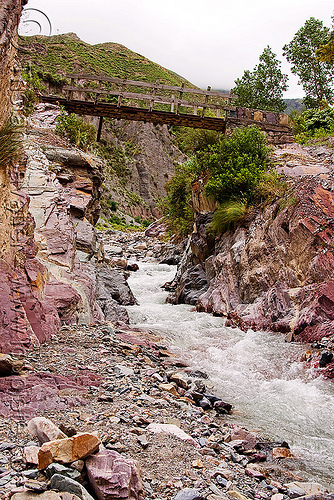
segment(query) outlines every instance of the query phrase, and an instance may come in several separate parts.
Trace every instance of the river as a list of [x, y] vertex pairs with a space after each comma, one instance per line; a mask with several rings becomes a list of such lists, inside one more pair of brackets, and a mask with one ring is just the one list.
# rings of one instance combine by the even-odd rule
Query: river
[[244, 332], [224, 326], [224, 319], [196, 312], [192, 306], [164, 304], [167, 293], [160, 287], [164, 283], [172, 280], [176, 270], [175, 266], [161, 265], [154, 263], [140, 263], [139, 271], [130, 275], [129, 284], [140, 305], [127, 307], [131, 324], [138, 327], [160, 333], [172, 350], [193, 367], [205, 371], [209, 376], [208, 384], [214, 386], [213, 391], [220, 397], [234, 406], [233, 414], [227, 417], [228, 421], [239, 423], [250, 430], [259, 431], [274, 440], [286, 440], [290, 445], [292, 452], [301, 459], [303, 475], [306, 479], [320, 482], [333, 490], [334, 484], [334, 383], [316, 376], [311, 367], [299, 360], [306, 349], [305, 345], [286, 343], [284, 335], [250, 331]]

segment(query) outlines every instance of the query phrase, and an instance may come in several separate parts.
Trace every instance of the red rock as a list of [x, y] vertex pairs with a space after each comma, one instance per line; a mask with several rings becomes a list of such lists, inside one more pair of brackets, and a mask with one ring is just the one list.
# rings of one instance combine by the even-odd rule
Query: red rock
[[[0, 319], [0, 350], [4, 353], [21, 353], [30, 348], [45, 340], [60, 327], [60, 322], [56, 308], [45, 299], [39, 300], [40, 290], [33, 285], [29, 283], [27, 276], [21, 269], [14, 269], [0, 260], [0, 294], [1, 298]], [[29, 259], [29, 272], [31, 274], [36, 262], [36, 269], [40, 267], [35, 259]], [[35, 277], [38, 274], [36, 270]]]
[[67, 324], [76, 324], [76, 316], [75, 314], [78, 309], [82, 309], [82, 299], [80, 295], [73, 287], [66, 283], [64, 283], [54, 280], [53, 280], [46, 284], [45, 291], [45, 296], [52, 300], [61, 320]]
[[103, 449], [98, 453], [87, 458], [85, 462], [86, 464], [87, 473], [90, 484], [99, 500], [111, 500], [120, 499], [137, 500], [141, 498], [143, 488], [140, 476], [140, 472], [138, 467], [136, 461], [124, 457], [115, 451]]
[[241, 440], [242, 442], [243, 448], [246, 450], [254, 449], [256, 445], [257, 441], [256, 435], [238, 426], [234, 426], [231, 431], [231, 441], [237, 440]]

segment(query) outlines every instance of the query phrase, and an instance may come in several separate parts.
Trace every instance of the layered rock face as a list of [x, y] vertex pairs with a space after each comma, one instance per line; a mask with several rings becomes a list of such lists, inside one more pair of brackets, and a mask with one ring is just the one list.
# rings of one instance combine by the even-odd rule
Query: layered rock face
[[[5, 201], [5, 208], [11, 217], [7, 218], [8, 232], [3, 235], [6, 246], [0, 265], [2, 302], [0, 315], [1, 337], [1, 351], [6, 352], [20, 352], [45, 340], [60, 327], [61, 323], [89, 322], [104, 317], [95, 302], [95, 283], [84, 271], [76, 250], [76, 240], [80, 241], [80, 230], [91, 227], [87, 219], [94, 219], [93, 186], [92, 175], [84, 177], [83, 172], [87, 165], [92, 169], [87, 160], [74, 153], [63, 148], [52, 148], [52, 155], [58, 154], [57, 163], [50, 163], [45, 153], [29, 138], [30, 144], [26, 149], [26, 159], [12, 171], [11, 196]], [[63, 187], [52, 167], [61, 175], [74, 168], [72, 162], [76, 165], [77, 171], [72, 180], [68, 179], [69, 186]], [[88, 251], [93, 252], [94, 241], [92, 240]]]
[[1, 77], [0, 82], [0, 126], [2, 126], [10, 116], [12, 106], [11, 102], [12, 90], [15, 86], [12, 85], [11, 80], [18, 78], [19, 68], [16, 62], [17, 29], [23, 5], [27, 4], [27, 0], [2, 0], [0, 7], [0, 73]]
[[[19, 350], [38, 342], [37, 336], [43, 337], [43, 324], [46, 320], [51, 326], [57, 321], [47, 306], [42, 317], [40, 300], [36, 299], [25, 269], [25, 265], [31, 268], [35, 266], [37, 276], [42, 280], [42, 275], [38, 273], [39, 267], [34, 258], [37, 251], [33, 236], [34, 222], [28, 211], [29, 200], [26, 194], [18, 190], [18, 168], [3, 161], [0, 165], [0, 292], [1, 299], [0, 316], [0, 351]], [[12, 80], [17, 72], [15, 57], [16, 51], [17, 29], [22, 8], [25, 3], [18, 0], [4, 0], [0, 6], [0, 128], [4, 125], [9, 118], [12, 108]]]
[[175, 173], [174, 162], [182, 162], [186, 158], [175, 145], [166, 125], [161, 126], [137, 122], [128, 122], [124, 120], [116, 120], [111, 123], [106, 123], [102, 130], [102, 137], [115, 148], [125, 151], [125, 159], [122, 160], [124, 172], [118, 176], [110, 169], [104, 167], [105, 183], [108, 193], [117, 203], [120, 208], [134, 217], [139, 216], [143, 218], [157, 217], [161, 216], [157, 206], [157, 201], [166, 195], [165, 184]]
[[[0, 348], [2, 352], [22, 352], [49, 338], [63, 324], [85, 324], [102, 320], [113, 315], [123, 321], [128, 320], [119, 303], [126, 304], [136, 302], [121, 271], [105, 269], [105, 265], [96, 263], [103, 258], [103, 250], [98, 242], [94, 227], [99, 215], [99, 200], [102, 180], [99, 167], [90, 156], [71, 147], [48, 130], [28, 127], [24, 147], [24, 157], [20, 163], [11, 167], [11, 179], [7, 179], [10, 194], [4, 201], [4, 213], [11, 216], [2, 219], [7, 228], [3, 235], [3, 243], [0, 265], [0, 289], [2, 300], [0, 311]], [[110, 298], [106, 307], [106, 299], [101, 291], [113, 282], [114, 300]], [[40, 110], [41, 115], [45, 114], [46, 110]]]
[[229, 318], [229, 324], [238, 326], [244, 329], [263, 329], [293, 334], [297, 340], [315, 341], [332, 334], [334, 325], [334, 232], [334, 174], [333, 155], [331, 150], [312, 148], [307, 151], [294, 145], [276, 151], [276, 158], [289, 177], [288, 181], [292, 193], [284, 199], [268, 206], [263, 211], [257, 210], [250, 214], [244, 224], [233, 232], [229, 231], [214, 242], [207, 236], [206, 228], [211, 219], [211, 214], [198, 214], [196, 222], [196, 230], [191, 237], [189, 253], [178, 282], [174, 283], [175, 291], [168, 299], [173, 302], [185, 302], [196, 304], [197, 309]]

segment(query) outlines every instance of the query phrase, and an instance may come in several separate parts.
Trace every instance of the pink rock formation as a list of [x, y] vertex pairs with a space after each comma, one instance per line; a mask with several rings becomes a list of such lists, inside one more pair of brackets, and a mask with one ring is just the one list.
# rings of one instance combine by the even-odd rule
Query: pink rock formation
[[62, 376], [42, 372], [36, 373], [19, 377], [15, 375], [0, 378], [0, 391], [1, 395], [0, 406], [0, 416], [10, 416], [16, 418], [31, 418], [44, 410], [64, 410], [72, 406], [87, 404], [81, 396], [87, 391], [88, 377], [80, 384]]
[[115, 451], [103, 449], [96, 454], [89, 457], [85, 460], [89, 482], [99, 500], [113, 500], [118, 499], [137, 500], [141, 498], [143, 488], [138, 467], [135, 460], [126, 458]]

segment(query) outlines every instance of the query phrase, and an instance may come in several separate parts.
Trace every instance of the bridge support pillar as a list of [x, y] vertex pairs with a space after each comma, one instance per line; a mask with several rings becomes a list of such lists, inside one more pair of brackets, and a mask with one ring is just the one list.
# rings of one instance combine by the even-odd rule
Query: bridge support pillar
[[97, 142], [99, 142], [101, 137], [102, 126], [103, 122], [103, 117], [100, 117], [99, 120], [99, 122], [97, 134]]

